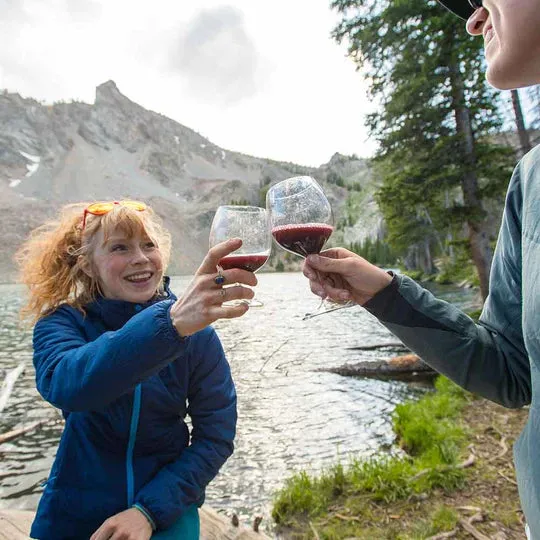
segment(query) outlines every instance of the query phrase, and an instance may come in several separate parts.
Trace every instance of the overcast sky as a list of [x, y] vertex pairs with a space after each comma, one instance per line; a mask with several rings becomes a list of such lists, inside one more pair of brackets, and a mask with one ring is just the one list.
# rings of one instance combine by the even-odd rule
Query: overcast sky
[[163, 114], [195, 130], [223, 148], [257, 156], [317, 166], [328, 161], [334, 152], [370, 157], [376, 148], [368, 139], [364, 123], [365, 114], [371, 110], [362, 77], [346, 54], [346, 47], [335, 43], [329, 36], [338, 19], [329, 7], [330, 0], [225, 0], [221, 2], [208, 0], [0, 0], [0, 87], [48, 102], [75, 99], [93, 103], [96, 86], [110, 79], [114, 80], [122, 93], [144, 107]]

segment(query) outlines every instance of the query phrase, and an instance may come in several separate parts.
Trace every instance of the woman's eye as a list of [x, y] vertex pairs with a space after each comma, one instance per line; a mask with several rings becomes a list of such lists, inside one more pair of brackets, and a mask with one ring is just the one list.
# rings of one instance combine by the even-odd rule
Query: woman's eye
[[148, 249], [152, 249], [156, 247], [155, 243], [151, 241], [149, 241], [145, 243], [145, 248]]
[[127, 249], [127, 246], [123, 244], [115, 244], [111, 246], [111, 250], [112, 252], [119, 251], [123, 251]]

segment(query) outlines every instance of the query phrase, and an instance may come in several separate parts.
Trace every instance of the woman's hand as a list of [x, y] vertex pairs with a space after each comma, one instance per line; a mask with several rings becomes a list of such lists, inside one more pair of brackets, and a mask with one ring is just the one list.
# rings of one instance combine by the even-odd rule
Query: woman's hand
[[388, 273], [357, 255], [343, 248], [333, 248], [320, 253], [320, 255], [309, 255], [304, 264], [303, 273], [310, 281], [310, 286], [313, 293], [323, 298], [329, 298], [334, 301], [341, 303], [351, 300], [362, 306], [393, 280]]
[[149, 540], [152, 535], [152, 528], [147, 518], [137, 508], [131, 508], [115, 515], [107, 519], [94, 533], [89, 540]]
[[[255, 293], [250, 288], [239, 285], [224, 287], [215, 283], [215, 278], [217, 274], [217, 265], [220, 259], [238, 249], [242, 244], [241, 239], [233, 239], [221, 243], [211, 248], [184, 293], [173, 305], [170, 312], [173, 325], [182, 337], [187, 337], [204, 328], [218, 319], [225, 318], [235, 318], [243, 315], [248, 309], [248, 304], [242, 304], [235, 306], [221, 306], [224, 301], [252, 299]], [[257, 279], [253, 273], [245, 270], [237, 269], [231, 269], [222, 272], [225, 279], [224, 285], [239, 284], [253, 286], [257, 285]]]

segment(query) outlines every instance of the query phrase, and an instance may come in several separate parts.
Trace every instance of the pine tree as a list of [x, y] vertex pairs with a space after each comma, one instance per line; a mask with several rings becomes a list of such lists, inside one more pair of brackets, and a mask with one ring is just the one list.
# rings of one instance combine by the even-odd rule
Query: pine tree
[[382, 179], [378, 200], [387, 223], [389, 239], [397, 249], [415, 245], [428, 267], [432, 249], [439, 251], [447, 247], [446, 236], [458, 234], [465, 228], [471, 257], [478, 272], [482, 297], [487, 297], [491, 251], [489, 231], [483, 202], [489, 196], [500, 196], [509, 180], [512, 152], [491, 142], [489, 137], [499, 129], [501, 123], [497, 110], [497, 95], [485, 82], [481, 40], [470, 37], [465, 31], [463, 22], [430, 0], [334, 0], [331, 5], [343, 16], [333, 35], [338, 42], [347, 41], [350, 55], [362, 70], [369, 84], [370, 97], [378, 102], [379, 110], [368, 118], [369, 131], [381, 143], [377, 160]]

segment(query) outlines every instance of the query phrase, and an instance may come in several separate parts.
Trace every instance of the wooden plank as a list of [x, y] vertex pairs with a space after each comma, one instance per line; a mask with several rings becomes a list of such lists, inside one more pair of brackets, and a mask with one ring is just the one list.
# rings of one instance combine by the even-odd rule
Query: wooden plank
[[[20, 529], [24, 534], [29, 535], [31, 526], [35, 516], [35, 512], [26, 510], [9, 510], [9, 514], [7, 518], [14, 525]], [[2, 511], [0, 511], [0, 515], [2, 515]]]
[[[199, 510], [201, 522], [201, 540], [270, 540], [270, 538], [263, 533], [257, 533], [246, 527], [242, 526], [235, 527], [228, 518], [209, 507], [205, 505]], [[30, 527], [34, 517], [34, 512], [19, 510], [0, 510], [0, 540], [29, 540], [29, 535]]]
[[57, 419], [42, 419], [24, 427], [12, 430], [3, 434], [0, 434], [0, 444], [2, 444], [18, 437], [36, 429], [39, 427], [46, 425]]
[[[0, 511], [0, 540], [29, 540], [29, 525], [27, 529], [27, 518], [19, 515], [19, 510], [14, 516], [13, 511]], [[30, 524], [33, 517], [33, 513], [29, 511], [30, 517]]]

